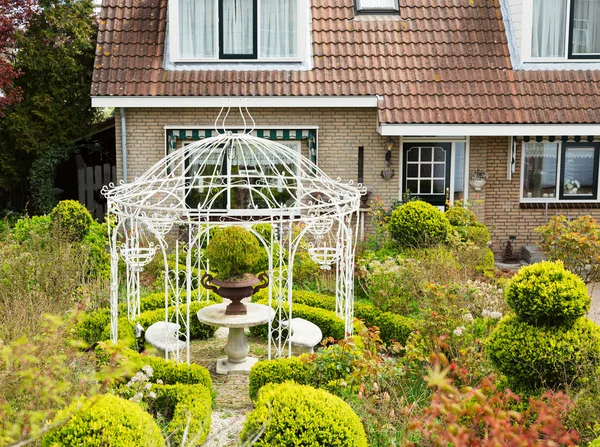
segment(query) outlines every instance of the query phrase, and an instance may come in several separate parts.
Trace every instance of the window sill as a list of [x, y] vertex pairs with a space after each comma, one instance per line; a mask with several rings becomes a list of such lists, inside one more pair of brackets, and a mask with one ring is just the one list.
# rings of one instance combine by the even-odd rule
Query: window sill
[[546, 201], [526, 202], [520, 201], [520, 208], [523, 209], [592, 209], [600, 209], [600, 201]]

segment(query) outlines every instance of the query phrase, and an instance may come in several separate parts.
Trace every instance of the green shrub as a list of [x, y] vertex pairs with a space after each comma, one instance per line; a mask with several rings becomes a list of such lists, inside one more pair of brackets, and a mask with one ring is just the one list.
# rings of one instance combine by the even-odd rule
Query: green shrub
[[272, 383], [282, 383], [286, 381], [293, 381], [297, 383], [307, 385], [312, 383], [311, 367], [297, 357], [292, 357], [273, 360], [267, 360], [256, 363], [251, 369], [249, 376], [249, 395], [252, 400], [256, 400], [259, 391], [264, 385]]
[[93, 276], [97, 275], [104, 278], [110, 278], [110, 255], [108, 251], [108, 236], [106, 224], [102, 224], [92, 221], [92, 222], [87, 233], [83, 239], [83, 243], [89, 248], [89, 261], [88, 274]]
[[388, 342], [394, 340], [398, 342], [402, 345], [405, 345], [408, 338], [414, 329], [414, 320], [406, 317], [388, 312], [384, 312], [377, 315], [370, 323], [374, 326], [380, 327], [380, 337], [384, 342]]
[[483, 273], [489, 271], [493, 271], [495, 263], [495, 259], [494, 254], [492, 250], [486, 247], [487, 248], [478, 248], [479, 253], [481, 258], [476, 262], [475, 267], [476, 271]]
[[12, 230], [12, 234], [16, 241], [20, 243], [23, 243], [29, 240], [33, 234], [37, 235], [39, 238], [49, 234], [51, 222], [50, 216], [34, 216], [30, 218], [28, 216], [18, 220]]
[[588, 365], [600, 358], [600, 327], [585, 317], [579, 318], [570, 326], [538, 325], [534, 326], [513, 316], [504, 318], [493, 331], [486, 345], [486, 352], [496, 367], [519, 387], [534, 388], [539, 386], [550, 387], [563, 384], [576, 379], [582, 371], [582, 365]]
[[80, 340], [84, 341], [90, 345], [98, 341], [102, 341], [102, 335], [107, 325], [110, 325], [110, 309], [99, 309], [95, 311], [81, 314], [80, 320], [75, 329], [75, 336]]
[[157, 447], [166, 445], [160, 429], [150, 414], [144, 411], [139, 405], [124, 399], [111, 395], [104, 395], [97, 398], [91, 398], [83, 402], [78, 401], [56, 415], [55, 421], [68, 420], [64, 424], [49, 432], [44, 438], [42, 443], [43, 447], [49, 447], [54, 445], [80, 447], [89, 447], [106, 446]]
[[472, 242], [478, 247], [485, 248], [491, 239], [490, 233], [488, 229], [485, 225], [481, 224], [478, 224], [466, 227], [466, 232], [467, 242]]
[[570, 221], [564, 216], [553, 216], [547, 224], [536, 229], [542, 238], [541, 247], [544, 254], [551, 260], [558, 260], [563, 261], [566, 268], [570, 271], [582, 277], [585, 283], [600, 282], [600, 223], [590, 216], [586, 215]]
[[[136, 349], [138, 345], [137, 340], [135, 336], [134, 324], [131, 323], [126, 316], [118, 319], [118, 339], [122, 342], [127, 346], [133, 349]], [[109, 318], [109, 323], [105, 326], [100, 336], [99, 340], [93, 341], [103, 341], [110, 340], [111, 335], [110, 320]]]
[[55, 225], [59, 228], [74, 241], [82, 241], [87, 234], [93, 221], [92, 217], [88, 210], [81, 204], [74, 200], [65, 200], [58, 203], [49, 215], [53, 226]]
[[212, 381], [209, 373], [207, 369], [197, 364], [191, 364], [179, 363], [173, 360], [167, 360], [163, 358], [141, 354], [123, 346], [100, 342], [95, 350], [96, 359], [101, 366], [116, 358], [119, 365], [128, 364], [134, 365], [138, 368], [131, 368], [124, 373], [121, 380], [125, 382], [131, 378], [139, 369], [142, 365], [149, 365], [153, 370], [151, 381], [155, 383], [159, 380], [168, 385], [181, 384], [191, 385], [198, 384], [205, 386], [208, 390], [212, 390]]
[[455, 227], [467, 227], [473, 225], [477, 223], [477, 218], [475, 214], [469, 209], [465, 207], [460, 204], [455, 204], [447, 209], [445, 212], [445, 216], [446, 216], [450, 224]]
[[348, 404], [339, 398], [323, 390], [315, 389], [309, 386], [286, 382], [288, 383], [266, 385], [261, 390], [254, 410], [248, 414], [241, 437], [245, 441], [250, 439], [266, 425], [265, 431], [253, 445], [257, 447], [264, 446], [296, 447], [313, 446], [366, 447], [368, 443], [361, 421]]
[[[343, 320], [336, 315], [334, 311], [327, 310], [300, 304], [293, 303], [292, 308], [292, 318], [302, 318], [313, 323], [318, 326], [321, 330], [324, 338], [333, 337], [336, 341], [345, 338], [345, 324]], [[268, 337], [268, 324], [256, 326], [249, 329], [252, 335], [264, 338]], [[267, 304], [267, 299], [257, 299], [252, 301], [262, 304]], [[277, 303], [273, 303], [274, 309]]]
[[575, 320], [588, 312], [591, 300], [584, 282], [576, 275], [566, 270], [561, 261], [553, 262], [545, 261], [521, 268], [508, 284], [505, 293], [508, 304], [515, 312], [521, 320], [534, 324], [560, 324]]
[[393, 239], [400, 245], [404, 247], [421, 247], [434, 245], [447, 242], [452, 232], [452, 228], [446, 216], [437, 208], [423, 201], [413, 201], [405, 204], [399, 207], [392, 212], [389, 223], [389, 232]]
[[155, 385], [151, 388], [157, 395], [151, 407], [151, 412], [161, 414], [169, 423], [168, 428], [169, 438], [171, 445], [182, 445], [183, 434], [187, 429], [187, 445], [201, 445], [206, 439], [210, 430], [212, 410], [212, 400], [210, 390], [199, 384], [191, 385], [176, 384], [172, 385]]
[[220, 229], [215, 234], [209, 242], [206, 252], [206, 255], [210, 263], [210, 268], [217, 272], [219, 279], [223, 280], [240, 277], [247, 273], [252, 273], [261, 254], [261, 247], [253, 234], [244, 228], [236, 226], [231, 226]]

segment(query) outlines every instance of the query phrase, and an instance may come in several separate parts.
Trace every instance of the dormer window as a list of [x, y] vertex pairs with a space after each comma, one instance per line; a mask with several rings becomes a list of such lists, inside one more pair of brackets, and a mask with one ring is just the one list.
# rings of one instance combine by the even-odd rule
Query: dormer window
[[537, 60], [578, 59], [595, 59], [600, 58], [600, 0], [533, 0], [532, 10], [531, 47], [531, 58]]
[[398, 0], [356, 0], [356, 9], [358, 13], [372, 14], [389, 13], [398, 13]]
[[302, 59], [305, 52], [306, 40], [308, 36], [306, 4], [304, 0], [170, 0], [169, 5], [170, 47], [173, 62], [233, 60], [296, 61]]

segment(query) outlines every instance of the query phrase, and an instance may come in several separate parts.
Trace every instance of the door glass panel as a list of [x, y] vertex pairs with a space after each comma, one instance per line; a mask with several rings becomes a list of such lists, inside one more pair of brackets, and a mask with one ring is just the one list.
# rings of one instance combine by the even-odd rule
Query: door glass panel
[[432, 159], [432, 148], [430, 147], [422, 147], [421, 150], [421, 161], [431, 161]]
[[410, 178], [414, 178], [418, 177], [418, 164], [408, 163], [407, 166], [407, 177]]
[[439, 178], [444, 178], [445, 176], [445, 164], [441, 163], [436, 163], [434, 166], [434, 177]]
[[413, 194], [417, 194], [419, 193], [418, 188], [418, 181], [416, 180], [407, 180], [406, 184], [407, 186], [407, 191], [409, 191]]
[[407, 161], [414, 161], [418, 162], [419, 160], [419, 148], [412, 148], [407, 151]]
[[418, 191], [422, 194], [430, 194], [431, 192], [431, 180], [427, 179], [428, 180], [421, 180], [420, 183], [420, 191]]
[[432, 191], [436, 194], [440, 194], [444, 193], [445, 188], [445, 181], [443, 180], [434, 180], [433, 183], [434, 190]]
[[428, 177], [430, 178], [431, 176], [431, 172], [432, 168], [431, 164], [421, 164], [420, 174], [421, 178]]
[[434, 158], [435, 156], [434, 161], [445, 161], [445, 153], [443, 149], [439, 147], [436, 147], [434, 153], [435, 153]]
[[454, 201], [462, 201], [464, 198], [464, 185], [465, 179], [464, 175], [465, 169], [465, 142], [456, 142], [454, 145], [455, 169], [454, 170]]

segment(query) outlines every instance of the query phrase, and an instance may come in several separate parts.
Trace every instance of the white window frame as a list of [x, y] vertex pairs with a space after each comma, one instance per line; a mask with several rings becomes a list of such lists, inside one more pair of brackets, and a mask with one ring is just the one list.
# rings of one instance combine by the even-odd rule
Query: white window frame
[[[520, 196], [520, 202], [523, 203], [600, 203], [600, 181], [597, 181], [596, 185], [596, 193], [597, 199], [584, 199], [580, 198], [570, 199], [560, 199], [560, 191], [562, 187], [562, 181], [561, 177], [562, 173], [562, 165], [563, 152], [565, 148], [565, 143], [562, 141], [557, 141], [551, 142], [547, 140], [543, 140], [542, 143], [558, 143], [557, 158], [555, 195], [552, 197], [540, 197], [542, 198], [525, 197], [524, 183], [525, 165], [525, 145], [527, 142], [521, 142]], [[536, 141], [530, 141], [531, 143], [535, 143]]]
[[573, 0], [567, 0], [567, 18], [566, 16], [567, 25], [565, 28], [565, 53], [564, 57], [533, 57], [531, 53], [531, 49], [533, 33], [533, 0], [523, 0], [523, 30], [521, 48], [522, 62], [529, 63], [595, 63], [600, 64], [600, 58], [569, 58], [569, 43], [571, 4]]
[[[184, 58], [180, 57], [178, 24], [179, 24], [179, 0], [170, 0], [168, 3], [168, 19], [169, 41], [170, 61], [177, 63], [193, 62], [194, 63], [229, 63], [233, 62], [237, 63], [254, 64], [264, 62], [303, 62], [306, 60], [309, 35], [309, 2], [305, 0], [296, 0], [297, 4], [297, 11], [296, 15], [297, 25], [297, 47], [296, 56], [287, 58], [278, 57], [276, 58], [269, 58], [261, 57], [260, 50], [261, 35], [260, 30], [260, 22], [261, 0], [257, 0], [258, 4], [257, 14], [258, 14], [257, 22], [259, 27], [257, 30], [257, 59], [219, 59], [218, 25], [215, 30], [215, 47], [213, 50], [217, 57], [213, 58]], [[218, 4], [219, 0], [212, 0], [216, 3], [214, 21], [218, 24]]]
[[365, 7], [359, 7], [359, 0], [355, 0], [355, 11], [359, 14], [397, 14], [399, 11], [399, 4], [398, 0], [391, 0], [396, 4], [390, 8]]

